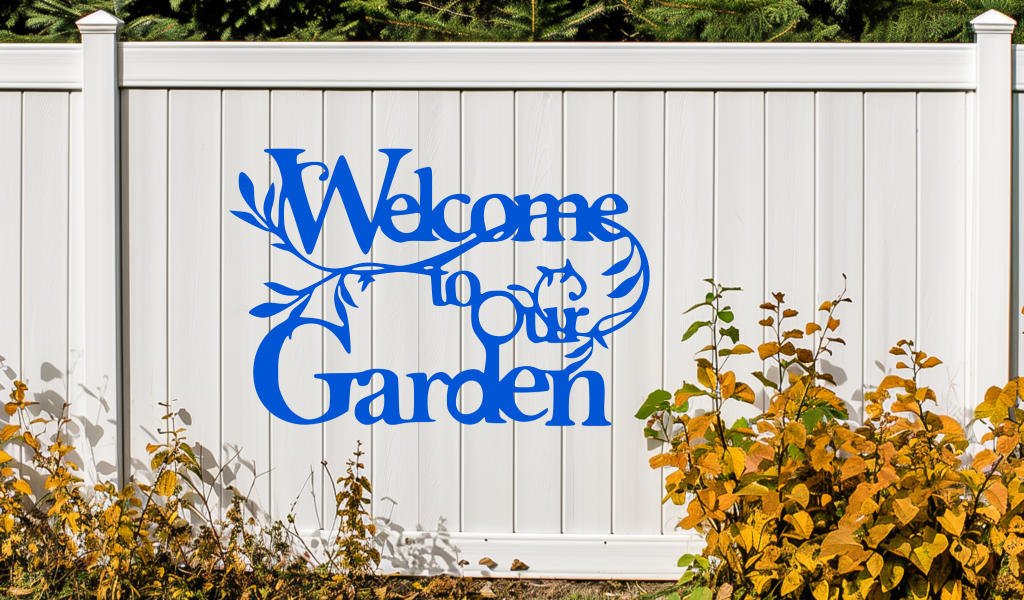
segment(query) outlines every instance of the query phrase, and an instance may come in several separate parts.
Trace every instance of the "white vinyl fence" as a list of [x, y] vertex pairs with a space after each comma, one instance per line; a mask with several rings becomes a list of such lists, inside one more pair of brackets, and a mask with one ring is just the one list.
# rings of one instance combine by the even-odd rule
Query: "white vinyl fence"
[[[646, 463], [657, 451], [633, 416], [646, 394], [693, 377], [691, 357], [705, 341], [678, 342], [691, 316], [680, 313], [704, 296], [707, 276], [744, 289], [730, 298], [745, 343], [759, 343], [760, 302], [777, 290], [805, 317], [848, 285], [840, 332], [847, 343], [833, 357], [839, 389], [856, 419], [863, 393], [893, 369], [892, 343], [910, 337], [945, 363], [929, 375], [942, 410], [966, 423], [983, 389], [1019, 372], [1019, 257], [1018, 108], [1011, 20], [992, 10], [975, 20], [975, 44], [659, 44], [117, 43], [117, 21], [101, 12], [82, 20], [82, 45], [0, 45], [0, 356], [47, 408], [69, 401], [87, 479], [147, 476], [146, 444], [162, 439], [162, 403], [173, 400], [210, 474], [227, 464], [224, 484], [252, 492], [253, 503], [275, 519], [294, 509], [298, 526], [312, 537], [330, 527], [333, 503], [330, 475], [337, 477], [360, 439], [374, 488], [373, 512], [388, 532], [385, 569], [411, 574], [458, 572], [507, 576], [514, 557], [530, 565], [528, 576], [672, 578], [677, 555], [700, 548], [700, 539], [674, 529], [680, 509], [661, 506], [662, 475]], [[272, 246], [270, 237], [230, 213], [247, 209], [239, 190], [240, 172], [252, 179], [258, 201], [281, 177], [267, 148], [302, 148], [302, 160], [333, 164], [344, 155], [364, 203], [375, 206], [388, 166], [381, 149], [408, 148], [391, 191], [418, 194], [416, 168], [432, 169], [435, 201], [449, 195], [582, 194], [589, 202], [614, 191], [630, 204], [616, 219], [640, 239], [650, 264], [650, 293], [636, 318], [596, 350], [587, 367], [604, 375], [607, 426], [587, 427], [587, 388], [573, 389], [570, 428], [534, 422], [463, 425], [449, 416], [443, 387], [429, 388], [430, 423], [360, 425], [351, 413], [319, 425], [293, 425], [270, 415], [252, 384], [255, 349], [280, 318], [260, 319], [248, 312], [261, 303], [283, 299], [265, 281], [300, 289], [316, 280], [316, 272]], [[467, 310], [433, 305], [429, 279], [408, 274], [382, 277], [356, 292], [349, 318], [352, 353], [320, 329], [298, 330], [281, 357], [282, 388], [291, 408], [305, 418], [319, 417], [328, 407], [327, 386], [313, 374], [386, 369], [399, 374], [403, 415], [413, 410], [408, 373], [458, 373], [484, 363]], [[618, 244], [543, 242], [490, 244], [460, 258], [488, 290], [535, 283], [538, 266], [559, 267], [567, 260], [588, 276], [590, 315], [607, 315], [630, 301], [607, 296], [630, 273], [600, 276], [629, 249]], [[310, 259], [338, 266], [363, 260], [409, 262], [437, 252], [446, 242], [393, 243], [378, 237], [369, 256], [361, 253], [337, 198]], [[517, 339], [501, 353], [503, 373], [517, 365], [562, 368], [565, 350]], [[315, 213], [327, 184], [310, 168], [303, 179]], [[305, 314], [335, 316], [331, 291], [315, 295]], [[562, 310], [573, 304], [574, 284], [555, 281], [549, 292]], [[518, 396], [524, 413], [551, 407], [551, 392]], [[452, 205], [449, 223], [471, 223], [471, 206]], [[740, 374], [761, 369], [760, 360], [746, 356], [730, 365]], [[465, 387], [461, 406], [478, 406], [480, 393]], [[476, 563], [486, 555], [500, 564], [493, 572]], [[490, 322], [512, 322], [498, 310]]]

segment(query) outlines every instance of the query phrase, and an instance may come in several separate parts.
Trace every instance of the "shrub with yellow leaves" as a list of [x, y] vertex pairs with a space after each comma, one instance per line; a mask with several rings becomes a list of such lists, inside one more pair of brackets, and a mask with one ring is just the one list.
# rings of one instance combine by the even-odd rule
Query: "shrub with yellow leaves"
[[[211, 474], [203, 471], [171, 405], [165, 403], [166, 443], [149, 445], [152, 484], [133, 479], [120, 489], [108, 481], [86, 491], [77, 465], [67, 459], [74, 449], [69, 443], [67, 403], [61, 416], [33, 415], [24, 384], [18, 381], [4, 410], [15, 420], [0, 431], [0, 579], [8, 584], [0, 592], [16, 596], [81, 598], [354, 598], [357, 582], [373, 581], [380, 556], [373, 539], [376, 531], [363, 506], [369, 502], [370, 484], [362, 474], [358, 451], [336, 493], [338, 528], [336, 537], [327, 543], [319, 561], [295, 528], [293, 518], [264, 525], [252, 511], [246, 495], [229, 485], [230, 499], [222, 517], [211, 501], [227, 463]], [[43, 491], [36, 496], [26, 477], [32, 471], [43, 483]], [[25, 460], [17, 472], [12, 447], [19, 447]]]
[[[679, 565], [690, 567], [683, 578], [697, 582], [689, 598], [856, 600], [1007, 600], [1024, 597], [1024, 451], [1020, 415], [1024, 415], [1024, 378], [990, 389], [975, 411], [975, 419], [989, 429], [970, 465], [962, 464], [969, 443], [962, 426], [953, 418], [933, 412], [935, 392], [919, 383], [919, 373], [942, 362], [915, 348], [913, 341], [901, 340], [889, 352], [901, 358], [896, 370], [906, 375], [888, 375], [865, 398], [864, 423], [849, 423], [845, 403], [833, 392], [834, 380], [821, 366], [831, 344], [839, 344], [837, 308], [850, 300], [843, 294], [820, 307], [821, 318], [800, 328], [788, 328], [797, 311], [785, 307], [782, 293], [760, 307], [769, 315], [760, 322], [770, 340], [757, 348], [767, 370], [751, 374], [771, 393], [766, 411], [750, 421], [724, 422], [720, 407], [730, 398], [754, 403], [755, 394], [726, 367], [730, 356], [748, 352], [734, 327], [722, 327], [722, 297], [731, 290], [711, 282], [713, 290], [697, 308], [707, 308], [712, 318], [689, 327], [687, 337], [706, 327], [712, 340], [697, 359], [697, 384], [686, 383], [674, 395], [661, 390], [652, 393], [636, 416], [648, 420], [646, 436], [667, 442], [666, 450], [650, 459], [652, 468], [669, 467], [665, 500], [687, 507], [679, 527], [701, 533], [707, 542], [702, 557], [683, 556]], [[703, 396], [710, 400], [709, 410], [691, 415], [690, 399]]]

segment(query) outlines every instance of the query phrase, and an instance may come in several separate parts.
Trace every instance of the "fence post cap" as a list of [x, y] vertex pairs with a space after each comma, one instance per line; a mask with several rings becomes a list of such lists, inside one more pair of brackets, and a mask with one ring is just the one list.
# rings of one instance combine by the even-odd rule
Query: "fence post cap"
[[994, 9], [991, 9], [975, 18], [970, 22], [975, 33], [1000, 33], [1011, 34], [1017, 22], [1012, 18]]
[[96, 33], [101, 34], [115, 34], [120, 31], [124, 23], [121, 19], [103, 10], [99, 10], [84, 17], [76, 22], [77, 27], [82, 34]]

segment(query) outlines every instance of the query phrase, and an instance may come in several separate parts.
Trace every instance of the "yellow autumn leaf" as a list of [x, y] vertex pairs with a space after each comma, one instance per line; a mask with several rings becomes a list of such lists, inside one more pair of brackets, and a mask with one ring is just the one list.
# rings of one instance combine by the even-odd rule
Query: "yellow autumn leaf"
[[741, 448], [735, 447], [729, 447], [728, 451], [733, 473], [738, 477], [743, 475], [745, 468], [746, 456]]
[[943, 514], [937, 518], [940, 525], [948, 532], [955, 536], [959, 537], [962, 533], [966, 517], [966, 513], [954, 513], [951, 509], [947, 508]]
[[12, 482], [12, 487], [23, 494], [27, 495], [31, 495], [32, 493], [31, 487], [29, 485], [25, 480], [17, 479]]
[[764, 360], [778, 353], [780, 349], [778, 342], [768, 342], [758, 346], [758, 354], [760, 359]]
[[818, 581], [812, 585], [812, 594], [815, 600], [828, 600], [829, 596], [829, 586], [827, 582], [823, 581]]
[[985, 499], [998, 510], [1000, 515], [1005, 515], [1007, 511], [1007, 500], [1008, 493], [1006, 487], [999, 481], [995, 481], [984, 493]]
[[796, 485], [790, 493], [790, 497], [801, 505], [801, 507], [806, 508], [810, 498], [808, 489], [806, 485], [802, 483]]
[[749, 346], [742, 344], [736, 344], [730, 351], [730, 355], [739, 355], [752, 354], [753, 350]]
[[902, 580], [905, 570], [904, 566], [895, 560], [885, 562], [880, 575], [881, 588], [884, 593], [888, 593], [898, 585]]
[[872, 578], [877, 578], [880, 574], [885, 562], [881, 555], [876, 552], [872, 554], [866, 563], [867, 569]]
[[941, 600], [962, 600], [962, 585], [959, 580], [950, 579], [944, 585], [941, 592]]
[[21, 428], [16, 424], [7, 424], [0, 432], [0, 442], [5, 442], [12, 438], [17, 432]]
[[899, 498], [894, 501], [893, 509], [895, 516], [900, 520], [901, 524], [906, 525], [911, 522], [920, 510], [913, 500], [909, 498]]
[[947, 537], [930, 527], [926, 527], [923, 534], [913, 543], [920, 543], [912, 551], [910, 557], [911, 562], [921, 570], [925, 574], [929, 573], [931, 565], [936, 558], [946, 551], [949, 545]]
[[766, 487], [755, 482], [749, 484], [736, 492], [736, 495], [740, 496], [755, 495], [762, 495], [767, 494], [771, 491]]
[[914, 574], [910, 581], [910, 594], [909, 598], [913, 600], [929, 600], [929, 582], [921, 576]]
[[808, 539], [813, 532], [814, 526], [813, 520], [806, 511], [801, 511], [794, 514], [786, 515], [783, 520], [793, 525], [795, 533], [802, 539]]
[[7, 453], [1, 450], [0, 451], [0, 463], [11, 461], [13, 457]]
[[177, 484], [177, 476], [173, 471], [165, 470], [160, 475], [154, 489], [157, 494], [161, 496], [166, 497], [173, 495], [175, 489]]
[[784, 597], [797, 589], [803, 584], [803, 580], [799, 573], [795, 571], [790, 571], [788, 575], [784, 579], [782, 584], [781, 593]]
[[731, 398], [735, 390], [736, 382], [735, 372], [729, 371], [720, 375], [719, 379], [721, 387], [721, 396], [726, 399]]

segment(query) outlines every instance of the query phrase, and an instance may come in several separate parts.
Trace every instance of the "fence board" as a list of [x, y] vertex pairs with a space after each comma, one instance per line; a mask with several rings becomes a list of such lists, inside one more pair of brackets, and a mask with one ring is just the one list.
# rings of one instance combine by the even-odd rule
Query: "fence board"
[[[327, 92], [324, 96], [324, 159], [332, 170], [339, 156], [345, 156], [365, 209], [369, 215], [376, 189], [372, 187], [372, 92]], [[372, 328], [371, 310], [374, 285], [369, 286], [363, 291], [349, 278], [349, 288], [357, 308], [349, 307], [347, 312], [352, 352], [348, 353], [331, 335], [325, 335], [325, 372], [358, 373], [371, 368]], [[371, 475], [373, 458], [370, 454], [372, 443], [371, 426], [358, 423], [351, 411], [344, 416], [324, 424], [325, 455], [331, 475], [335, 480], [344, 475], [347, 461], [352, 459], [358, 442], [362, 442], [364, 474]], [[335, 267], [363, 262], [370, 258], [360, 251], [344, 210], [340, 206], [340, 197], [335, 196], [325, 219], [324, 255], [326, 264]], [[335, 505], [334, 482], [325, 478], [323, 485], [325, 524], [333, 522], [332, 511]], [[340, 323], [333, 301], [334, 286], [324, 292], [332, 298], [325, 306], [325, 319]], [[353, 391], [353, 398], [362, 397]]]
[[[428, 391], [430, 415], [435, 422], [419, 424], [419, 477], [421, 482], [418, 526], [422, 531], [459, 531], [461, 507], [461, 427], [448, 413], [446, 387], [434, 384]], [[443, 91], [419, 92], [419, 166], [432, 168], [435, 203], [450, 195], [461, 192], [461, 100], [459, 92]], [[454, 306], [434, 307], [432, 302], [430, 280], [421, 276], [418, 281], [418, 296], [421, 316], [417, 341], [420, 372], [430, 375], [437, 373], [456, 374], [461, 368], [461, 314]], [[456, 243], [438, 240], [419, 243], [420, 259], [454, 248]], [[461, 204], [452, 201], [446, 208], [446, 220], [457, 232], [461, 227]], [[456, 272], [461, 266], [461, 257], [446, 267], [449, 272]]]
[[875, 387], [885, 374], [893, 373], [898, 358], [887, 353], [900, 338], [909, 340], [915, 337], [916, 273], [916, 95], [912, 93], [867, 93], [865, 97], [865, 127], [864, 290], [864, 346], [865, 384]]
[[[513, 532], [513, 424], [506, 419], [505, 423], [481, 423], [463, 427], [463, 531]], [[465, 92], [463, 96], [462, 126], [463, 138], [463, 192], [475, 200], [490, 194], [514, 195], [514, 98], [512, 92]], [[513, 245], [508, 243], [482, 244], [463, 256], [463, 269], [477, 275], [482, 291], [503, 290], [514, 277]], [[463, 312], [463, 370], [484, 369], [486, 356], [480, 343], [473, 334], [469, 311]], [[492, 334], [502, 334], [510, 330], [514, 317], [511, 307], [494, 305], [481, 309], [481, 325]], [[482, 399], [478, 385], [465, 385], [461, 391], [461, 411], [468, 414], [478, 409]], [[500, 373], [505, 374], [512, 369], [513, 349], [511, 343], [500, 347]], [[495, 225], [501, 217], [501, 207], [495, 202], [490, 202], [485, 213], [486, 223]], [[469, 223], [471, 207], [464, 207], [462, 223]], [[463, 278], [463, 293], [469, 292]]]
[[[579, 425], [589, 417], [589, 384], [581, 382], [570, 392], [570, 418], [577, 424], [564, 431], [563, 466], [563, 532], [568, 533], [611, 533], [612, 463], [612, 427], [584, 427]], [[614, 95], [610, 92], [564, 92], [564, 194], [579, 193], [592, 203], [613, 189], [613, 171]], [[613, 263], [613, 245], [597, 242], [565, 242], [565, 256], [582, 273], [600, 273]], [[591, 327], [601, 315], [611, 314], [612, 301], [608, 296], [612, 289], [610, 277], [588, 277], [588, 293], [581, 301], [591, 314], [580, 319], [580, 330]], [[598, 347], [585, 367], [602, 375], [606, 386], [604, 411], [606, 419], [611, 417], [612, 354], [610, 350]], [[569, 223], [564, 235], [569, 240], [575, 233], [574, 223]]]
[[158, 404], [168, 402], [168, 200], [168, 90], [127, 90], [122, 93], [122, 113], [124, 133], [122, 152], [125, 180], [122, 185], [122, 205], [127, 209], [128, 249], [127, 273], [129, 284], [129, 295], [127, 311], [130, 379], [127, 391], [130, 397], [131, 471], [144, 480], [152, 480], [146, 445], [167, 443], [167, 425], [162, 418], [165, 408]]
[[[765, 235], [764, 243], [765, 297], [778, 291], [785, 294], [786, 307], [797, 310], [800, 315], [787, 321], [783, 330], [800, 329], [814, 316], [815, 275], [813, 269], [815, 231], [814, 158], [815, 145], [814, 94], [808, 92], [782, 93], [768, 92], [765, 98]], [[778, 380], [777, 368], [766, 365], [767, 375], [774, 380]], [[753, 334], [756, 324], [750, 324], [747, 329]]]
[[[628, 326], [612, 334], [613, 373], [612, 378], [613, 484], [613, 533], [661, 533], [660, 511], [645, 509], [657, 505], [660, 499], [660, 472], [647, 468], [648, 457], [660, 451], [653, 442], [642, 443], [644, 423], [633, 416], [647, 393], [662, 380], [662, 363], [645, 358], [646, 349], [663, 347], [662, 304], [663, 300], [664, 136], [664, 94], [657, 92], [617, 92], [615, 97], [614, 190], [627, 201], [629, 211], [614, 218], [640, 239], [650, 264], [651, 283], [643, 308]], [[613, 301], [614, 311], [623, 310], [635, 302], [639, 287], [628, 295]], [[615, 261], [625, 259], [629, 250], [621, 240], [615, 244]], [[633, 266], [614, 278], [614, 286], [634, 273]]]
[[[517, 405], [526, 415], [534, 415], [547, 409], [547, 414], [535, 421], [514, 424], [515, 472], [515, 531], [531, 533], [560, 533], [561, 529], [562, 428], [545, 426], [553, 411], [551, 390], [517, 395]], [[562, 94], [558, 92], [517, 92], [516, 97], [516, 193], [537, 196], [547, 193], [559, 196], [562, 186]], [[562, 244], [543, 241], [547, 222], [540, 219], [531, 222], [531, 231], [535, 241], [515, 243], [515, 283], [532, 290], [538, 280], [538, 266], [558, 268], [563, 266]], [[561, 369], [563, 345], [558, 344], [535, 344], [522, 334], [515, 338], [515, 365], [554, 370]], [[562, 308], [562, 286], [556, 278], [540, 295], [544, 307]], [[521, 300], [528, 303], [529, 299], [520, 294]]]
[[963, 422], [965, 393], [966, 309], [966, 229], [967, 191], [965, 187], [966, 142], [965, 137], [965, 97], [963, 93], [920, 93], [918, 99], [917, 282], [917, 333], [920, 349], [943, 360], [943, 364], [922, 373], [921, 382], [935, 390], [940, 411]]
[[75, 249], [84, 247], [87, 230], [85, 223], [84, 152], [84, 100], [81, 92], [71, 92], [70, 98], [68, 246], [68, 399], [69, 403], [68, 416], [77, 424], [67, 430], [71, 445], [76, 448], [68, 456], [69, 460], [83, 466], [101, 459], [115, 465], [118, 460], [117, 451], [117, 440], [123, 429], [104, 437], [93, 447], [88, 440], [84, 423], [90, 413], [89, 405], [99, 403], [85, 392], [86, 325], [88, 318], [85, 303], [90, 290], [88, 284], [85, 255]]
[[[25, 92], [23, 100], [23, 128], [22, 231], [31, 233], [22, 236], [21, 294], [22, 320], [22, 378], [29, 386], [30, 399], [40, 404], [26, 411], [30, 419], [40, 414], [61, 414], [68, 395], [67, 384], [68, 328], [68, 184], [70, 119], [69, 94], [60, 92]], [[42, 490], [42, 480], [35, 481], [35, 468], [27, 473], [34, 489]], [[107, 463], [96, 467], [107, 476], [114, 471]]]
[[[706, 318], [697, 313], [683, 314], [690, 306], [702, 300], [709, 287], [703, 280], [713, 276], [714, 224], [714, 149], [715, 97], [713, 92], [666, 93], [665, 219], [664, 320], [664, 389], [672, 392], [681, 387], [684, 381], [695, 382], [694, 358], [707, 341], [697, 335], [682, 343], [681, 339], [690, 322]], [[674, 528], [685, 515], [685, 508], [669, 503], [664, 505], [662, 519], [663, 532], [684, 533]], [[701, 404], [701, 398], [692, 398], [691, 410], [711, 408], [709, 403]], [[673, 469], [665, 468], [662, 476], [667, 476]]]
[[847, 297], [852, 299], [836, 314], [842, 323], [840, 331], [846, 345], [832, 345], [834, 354], [825, 360], [828, 370], [836, 378], [838, 396], [847, 401], [851, 418], [861, 418], [863, 408], [863, 313], [864, 309], [863, 278], [864, 209], [863, 94], [857, 92], [817, 93], [815, 134], [816, 138], [815, 177], [816, 253], [816, 288], [815, 309], [823, 302], [836, 298], [843, 285], [842, 275], [846, 275]]
[[[715, 278], [720, 285], [743, 288], [728, 295], [726, 304], [732, 307], [735, 315], [734, 325], [742, 331], [740, 339], [753, 348], [763, 341], [762, 332], [755, 329], [764, 312], [757, 308], [768, 297], [764, 284], [764, 263], [755, 258], [764, 254], [764, 94], [759, 92], [739, 92], [735, 93], [718, 93], [716, 97], [716, 185], [715, 232]], [[739, 374], [750, 373], [763, 367], [756, 353], [734, 357], [729, 368]], [[750, 380], [749, 384], [758, 394], [758, 406], [765, 407], [766, 399], [759, 382]], [[740, 415], [731, 412], [726, 420], [733, 420]]]
[[[398, 273], [380, 277], [373, 284], [373, 364], [375, 369], [387, 369], [397, 374], [400, 393], [401, 419], [411, 419], [413, 414], [413, 382], [406, 374], [418, 372], [418, 345], [408, 343], [407, 336], [419, 330], [419, 310], [410, 300], [418, 298], [418, 274]], [[418, 427], [397, 426], [378, 421], [373, 426], [373, 463], [375, 515], [389, 523], [414, 524], [418, 522], [418, 461], [410, 459], [418, 452]], [[389, 160], [379, 149], [412, 149], [411, 153], [402, 160], [392, 183], [389, 195], [404, 194], [418, 197], [418, 182], [414, 171], [418, 162], [418, 97], [415, 91], [374, 92], [373, 117], [374, 158], [373, 163], [374, 190], [381, 190]], [[413, 265], [418, 259], [418, 244], [399, 243], [380, 235], [374, 242], [372, 253], [375, 264]], [[396, 218], [396, 227], [411, 232], [414, 226], [406, 218]], [[377, 416], [382, 414], [382, 402], [374, 400]], [[374, 391], [380, 391], [379, 383], [375, 383]]]
[[[3, 261], [3, 273], [6, 284], [6, 292], [0, 295], [0, 352], [5, 367], [2, 384], [6, 394], [13, 386], [13, 381], [22, 376], [21, 345], [22, 247], [22, 129], [23, 125], [22, 102], [23, 95], [19, 92], [0, 92], [0, 222], [11, 224], [4, 235], [0, 237], [0, 257]], [[9, 453], [20, 463], [21, 457], [20, 448], [10, 447]], [[6, 425], [13, 420], [4, 411], [0, 416], [0, 424]]]
[[[168, 308], [168, 393], [180, 415], [179, 424], [188, 427], [187, 437], [204, 472], [204, 483], [211, 484], [210, 475], [215, 473], [220, 459], [221, 417], [220, 397], [210, 398], [210, 390], [220, 390], [221, 293], [220, 240], [222, 215], [220, 158], [221, 154], [220, 91], [170, 91], [168, 112], [169, 116], [167, 220], [168, 228], [167, 272]], [[220, 510], [215, 492], [211, 511]]]
[[[272, 515], [283, 519], [294, 503], [297, 527], [310, 528], [321, 526], [322, 495], [322, 426], [298, 425], [271, 419], [271, 473]], [[285, 345], [280, 358], [281, 387], [288, 406], [301, 417], [310, 418], [324, 414], [325, 385], [312, 375], [323, 372], [323, 333], [321, 328], [305, 327], [297, 330]], [[318, 91], [272, 91], [271, 96], [270, 147], [305, 149], [299, 158], [303, 162], [322, 161], [322, 93]], [[300, 290], [318, 280], [319, 273], [295, 257], [279, 249], [271, 253], [271, 277], [274, 282]], [[324, 185], [319, 180], [319, 168], [312, 167], [303, 171], [302, 180], [313, 214], [318, 214]], [[316, 318], [322, 315], [323, 300], [321, 290], [314, 294], [303, 314]], [[322, 265], [324, 242], [321, 235], [308, 258]], [[286, 225], [291, 240], [299, 240], [294, 221], [286, 216]], [[279, 169], [273, 164], [270, 178], [280, 189], [281, 179]], [[287, 316], [283, 312], [271, 318], [271, 326], [277, 325]], [[281, 302], [282, 297], [272, 291], [271, 300]]]
[[[270, 291], [263, 283], [270, 281], [270, 234], [258, 231], [228, 211], [250, 212], [239, 190], [239, 175], [244, 172], [254, 184], [256, 206], [262, 206], [263, 196], [270, 183], [270, 156], [263, 150], [270, 147], [270, 95], [268, 91], [245, 91], [225, 90], [222, 99], [222, 157], [223, 239], [222, 243], [223, 295], [221, 311], [223, 322], [223, 371], [222, 390], [223, 437], [221, 460], [225, 468], [225, 484], [233, 485], [239, 492], [250, 496], [252, 508], [269, 506], [270, 497], [269, 479], [271, 415], [263, 408], [253, 386], [253, 358], [260, 343], [269, 330], [269, 321], [249, 315], [251, 309], [270, 300]], [[224, 489], [224, 502], [230, 502], [231, 494]]]

